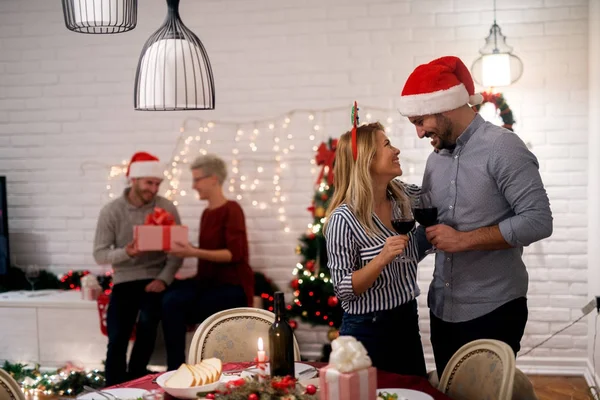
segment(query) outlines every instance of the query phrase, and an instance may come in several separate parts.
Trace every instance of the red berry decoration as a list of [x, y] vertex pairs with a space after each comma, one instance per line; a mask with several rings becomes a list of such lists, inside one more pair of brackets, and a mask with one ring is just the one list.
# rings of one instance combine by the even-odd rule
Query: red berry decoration
[[292, 289], [297, 290], [298, 290], [299, 286], [299, 280], [297, 279], [295, 279], [291, 281], [291, 285]]
[[326, 201], [328, 199], [328, 195], [324, 193], [324, 194], [321, 195], [321, 200]]
[[253, 393], [249, 395], [248, 396], [248, 400], [259, 400], [259, 398], [257, 394]]
[[311, 384], [306, 386], [306, 393], [310, 395], [312, 395], [316, 394], [317, 390], [316, 386], [315, 386]]
[[330, 296], [328, 299], [328, 304], [330, 307], [334, 307], [338, 305], [339, 301], [337, 297], [335, 296]]
[[315, 261], [313, 260], [308, 260], [305, 265], [306, 269], [311, 272], [313, 272], [315, 267]]
[[209, 393], [205, 395], [205, 398], [208, 399], [215, 399], [215, 395], [213, 393]]
[[297, 328], [297, 322], [294, 320], [289, 320], [289, 322], [288, 322], [291, 328], [294, 330]]

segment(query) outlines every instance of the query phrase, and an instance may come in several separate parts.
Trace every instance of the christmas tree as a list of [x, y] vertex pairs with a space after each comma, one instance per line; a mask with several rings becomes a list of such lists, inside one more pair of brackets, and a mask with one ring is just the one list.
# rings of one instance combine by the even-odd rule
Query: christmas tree
[[315, 185], [316, 189], [311, 205], [308, 209], [314, 220], [308, 226], [307, 232], [300, 237], [300, 242], [295, 252], [301, 256], [301, 260], [294, 269], [291, 284], [294, 295], [294, 299], [290, 313], [304, 321], [316, 325], [326, 325], [332, 327], [328, 336], [330, 340], [335, 339], [342, 317], [342, 310], [334, 293], [329, 270], [327, 266], [327, 256], [324, 236], [322, 230], [325, 219], [325, 213], [334, 190], [334, 185], [333, 167], [337, 143], [337, 139], [329, 139], [327, 143], [321, 143], [316, 154], [316, 164], [321, 168]]

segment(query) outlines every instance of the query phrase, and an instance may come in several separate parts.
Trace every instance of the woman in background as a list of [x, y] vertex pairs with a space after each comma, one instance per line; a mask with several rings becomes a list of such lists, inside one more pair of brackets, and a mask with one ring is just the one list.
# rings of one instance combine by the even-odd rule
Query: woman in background
[[239, 204], [226, 198], [223, 193], [222, 186], [227, 176], [227, 170], [225, 162], [217, 156], [210, 154], [198, 157], [192, 164], [193, 188], [198, 192], [200, 200], [207, 200], [207, 207], [201, 215], [198, 248], [188, 243], [180, 243], [170, 251], [170, 254], [183, 258], [192, 257], [198, 259], [196, 276], [191, 279], [175, 282], [163, 297], [163, 328], [167, 353], [167, 370], [175, 370], [185, 361], [186, 323], [200, 323], [212, 314], [226, 309], [251, 306], [254, 292], [254, 276], [248, 261], [248, 245], [244, 213]]

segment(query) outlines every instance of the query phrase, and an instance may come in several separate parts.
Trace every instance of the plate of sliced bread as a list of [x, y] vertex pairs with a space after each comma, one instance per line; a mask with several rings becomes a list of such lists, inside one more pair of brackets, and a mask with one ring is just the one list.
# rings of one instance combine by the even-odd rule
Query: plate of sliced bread
[[203, 359], [199, 364], [182, 364], [177, 370], [167, 372], [159, 376], [156, 381], [161, 388], [174, 397], [182, 399], [194, 399], [198, 398], [198, 393], [205, 392], [211, 392], [217, 389], [220, 383], [233, 378], [222, 375], [222, 363], [220, 359], [216, 358]]

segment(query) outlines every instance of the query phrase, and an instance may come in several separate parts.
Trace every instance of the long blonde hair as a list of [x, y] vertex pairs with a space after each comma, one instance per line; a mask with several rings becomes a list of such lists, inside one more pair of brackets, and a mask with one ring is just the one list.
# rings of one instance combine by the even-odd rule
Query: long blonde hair
[[[385, 128], [378, 122], [358, 126], [356, 135], [357, 139], [357, 160], [353, 160], [351, 138], [351, 131], [347, 132], [340, 137], [337, 145], [334, 168], [335, 186], [334, 193], [326, 213], [327, 218], [339, 206], [344, 203], [348, 206], [364, 229], [370, 235], [374, 235], [381, 231], [373, 222], [374, 204], [374, 196], [370, 168], [377, 150], [376, 132], [380, 130], [385, 132]], [[404, 215], [410, 214], [410, 202], [399, 182], [391, 181], [386, 188], [396, 200]], [[326, 221], [324, 229], [328, 226]]]

